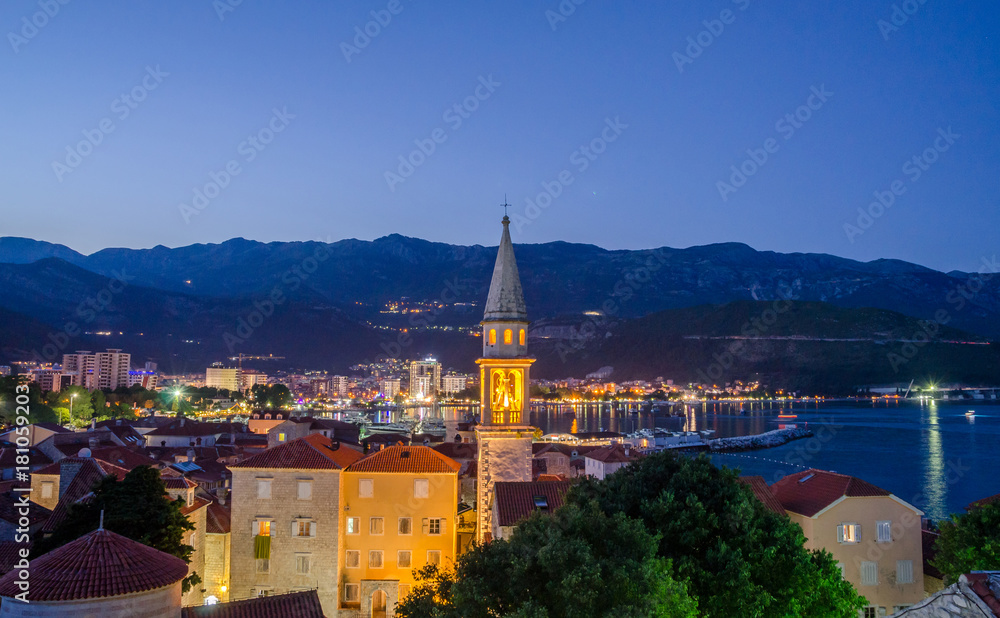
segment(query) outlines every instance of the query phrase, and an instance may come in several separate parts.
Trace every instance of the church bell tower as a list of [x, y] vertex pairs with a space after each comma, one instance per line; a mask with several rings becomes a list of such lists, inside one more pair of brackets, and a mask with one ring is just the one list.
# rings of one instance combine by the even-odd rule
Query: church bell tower
[[535, 359], [527, 357], [526, 336], [529, 325], [523, 293], [509, 231], [510, 218], [505, 215], [502, 221], [503, 231], [482, 322], [483, 354], [477, 362], [480, 368], [481, 413], [479, 425], [476, 430], [478, 449], [477, 513], [478, 517], [477, 540], [483, 542], [492, 531], [492, 500], [494, 483], [502, 481], [532, 481], [532, 437], [535, 429], [529, 425], [529, 370]]

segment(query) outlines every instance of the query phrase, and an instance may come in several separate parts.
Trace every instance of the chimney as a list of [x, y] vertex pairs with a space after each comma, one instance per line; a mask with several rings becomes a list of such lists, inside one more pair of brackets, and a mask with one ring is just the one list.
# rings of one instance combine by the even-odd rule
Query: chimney
[[228, 495], [228, 491], [224, 486], [218, 490], [217, 502], [222, 506], [225, 506]]
[[189, 462], [193, 462], [196, 458], [196, 453], [195, 449], [192, 447], [187, 450], [187, 457]]
[[99, 441], [96, 436], [92, 436], [88, 438], [88, 447], [92, 450], [97, 449], [99, 445]]
[[185, 424], [185, 417], [182, 416], [180, 419], [180, 427], [183, 427]]
[[94, 430], [96, 430], [96, 416], [94, 416], [95, 417], [92, 417], [91, 428], [92, 432]]

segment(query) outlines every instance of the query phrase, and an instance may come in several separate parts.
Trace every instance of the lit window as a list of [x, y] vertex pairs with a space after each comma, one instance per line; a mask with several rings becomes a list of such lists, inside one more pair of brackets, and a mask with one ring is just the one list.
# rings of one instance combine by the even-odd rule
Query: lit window
[[53, 494], [54, 482], [43, 482], [41, 485], [41, 494], [42, 498], [51, 498]]
[[522, 346], [526, 345], [526, 332], [524, 329], [520, 329], [519, 334], [519, 344]]
[[370, 550], [369, 553], [369, 568], [383, 568], [383, 551], [379, 550]]
[[910, 584], [914, 583], [913, 560], [899, 560], [897, 563], [896, 584]]
[[360, 598], [359, 584], [345, 584], [344, 589], [344, 602], [358, 602]]
[[865, 561], [861, 563], [861, 585], [866, 586], [874, 586], [878, 585], [878, 566], [877, 562], [869, 561]]
[[271, 479], [258, 479], [258, 499], [271, 499]]
[[849, 523], [838, 525], [838, 542], [851, 544], [860, 543], [861, 537], [861, 527], [859, 524]]
[[296, 554], [296, 574], [310, 574], [310, 555], [306, 554]]
[[255, 522], [256, 526], [256, 536], [264, 536], [269, 537], [271, 530], [271, 520], [260, 520]]
[[370, 534], [376, 535], [380, 535], [384, 534], [384, 518], [380, 517], [371, 517], [370, 520]]
[[311, 500], [312, 496], [312, 482], [307, 480], [299, 480], [297, 484], [297, 496], [299, 500]]
[[504, 334], [504, 345], [511, 345], [513, 342], [513, 334], [511, 329], [505, 329]]
[[427, 565], [441, 565], [441, 551], [437, 550], [431, 550], [427, 552]]
[[401, 517], [398, 521], [398, 535], [408, 535], [412, 534], [412, 519], [409, 517]]
[[414, 482], [414, 498], [428, 498], [429, 494], [429, 479], [416, 479]]
[[373, 479], [359, 479], [359, 487], [358, 491], [361, 498], [369, 498], [373, 497]]
[[286, 439], [286, 434], [282, 432], [281, 431], [278, 435], [278, 441], [280, 442], [284, 442]]
[[345, 554], [345, 566], [348, 568], [360, 568], [360, 551], [356, 550], [347, 550]]
[[891, 521], [879, 521], [877, 524], [877, 543], [887, 543], [892, 542], [891, 525]]
[[495, 329], [491, 329], [489, 333], [489, 345], [494, 346], [492, 345], [496, 345], [496, 331]]
[[410, 568], [411, 564], [411, 552], [406, 550], [398, 551], [397, 558], [397, 564], [398, 568]]
[[360, 517], [349, 517], [346, 522], [347, 526], [346, 525], [347, 529], [346, 533], [350, 535], [355, 535], [360, 533]]

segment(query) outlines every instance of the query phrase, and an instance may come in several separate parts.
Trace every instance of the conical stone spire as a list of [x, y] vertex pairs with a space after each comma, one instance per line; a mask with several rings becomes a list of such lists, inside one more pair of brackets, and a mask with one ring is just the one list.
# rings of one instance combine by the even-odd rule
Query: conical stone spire
[[503, 232], [493, 273], [485, 310], [484, 321], [527, 321], [526, 306], [515, 257], [509, 231], [510, 218], [505, 215], [502, 221], [503, 225]]

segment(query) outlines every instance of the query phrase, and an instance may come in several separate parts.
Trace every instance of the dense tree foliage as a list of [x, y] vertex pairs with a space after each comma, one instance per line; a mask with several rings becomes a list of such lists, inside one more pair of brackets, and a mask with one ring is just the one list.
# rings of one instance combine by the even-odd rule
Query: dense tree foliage
[[940, 536], [936, 543], [937, 554], [931, 563], [945, 575], [947, 585], [955, 583], [961, 575], [979, 570], [1000, 570], [1000, 501], [995, 501], [984, 506], [970, 509], [965, 515], [953, 515], [950, 521], [944, 521], [939, 525]]
[[423, 580], [396, 610], [399, 618], [465, 618], [498, 616], [543, 618], [640, 617], [688, 618], [698, 616], [696, 602], [687, 594], [685, 586], [673, 579], [669, 562], [656, 556], [657, 538], [646, 531], [641, 522], [627, 519], [623, 514], [606, 515], [593, 503], [569, 506], [550, 516], [538, 513], [517, 527], [511, 539], [476, 547], [459, 558], [454, 571], [440, 572], [434, 567], [425, 568], [418, 576]]
[[715, 467], [705, 456], [694, 458], [662, 452], [647, 457], [600, 482], [589, 478], [573, 487], [567, 497], [567, 505], [583, 505], [595, 500], [607, 515], [621, 514], [644, 523], [650, 534], [658, 536], [658, 556], [671, 560], [678, 578], [687, 581], [692, 595], [698, 599], [699, 611], [705, 616], [854, 616], [864, 601], [844, 578], [829, 552], [805, 550], [802, 529], [787, 518], [767, 510], [731, 469]]
[[[65, 518], [49, 536], [37, 539], [32, 550], [33, 558], [58, 548], [98, 528], [102, 510], [104, 514], [104, 528], [190, 562], [193, 547], [184, 543], [183, 538], [186, 532], [194, 529], [194, 525], [181, 512], [184, 501], [170, 499], [159, 472], [147, 466], [141, 466], [131, 470], [120, 482], [113, 476], [106, 476], [95, 484], [93, 500], [71, 505]], [[193, 573], [185, 579], [183, 586], [184, 592], [201, 580], [197, 573]]]

